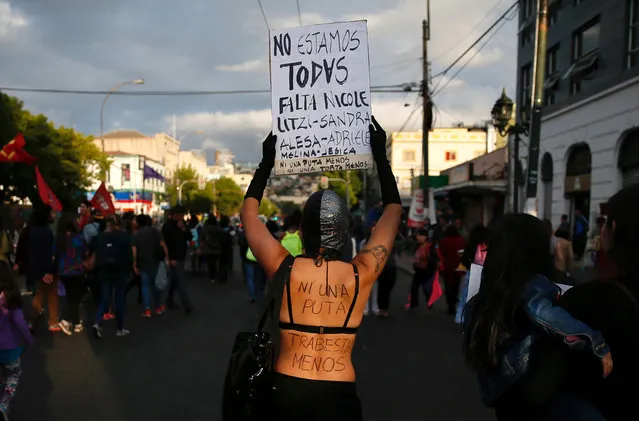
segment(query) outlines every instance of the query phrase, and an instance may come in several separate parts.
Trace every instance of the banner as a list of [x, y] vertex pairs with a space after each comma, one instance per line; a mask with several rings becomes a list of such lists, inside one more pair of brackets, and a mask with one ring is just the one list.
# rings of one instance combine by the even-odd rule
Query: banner
[[0, 162], [24, 163], [32, 166], [37, 160], [37, 159], [23, 150], [26, 144], [22, 133], [18, 133], [14, 139], [2, 147], [0, 151]]
[[277, 175], [364, 169], [373, 165], [370, 143], [369, 126], [371, 119], [370, 72], [369, 67], [367, 21], [354, 21], [270, 31], [270, 60], [272, 99], [272, 131], [277, 137], [275, 171]]
[[425, 219], [423, 190], [417, 189], [413, 194], [411, 205], [409, 211], [407, 227], [411, 228], [420, 228], [424, 227]]
[[42, 176], [38, 167], [36, 165], [35, 170], [38, 192], [41, 199], [45, 205], [49, 205], [54, 211], [59, 212], [63, 209], [59, 201]]
[[96, 192], [91, 200], [91, 203], [95, 209], [99, 210], [103, 216], [107, 217], [115, 214], [115, 207], [111, 199], [111, 195], [106, 188], [105, 184], [103, 182]]

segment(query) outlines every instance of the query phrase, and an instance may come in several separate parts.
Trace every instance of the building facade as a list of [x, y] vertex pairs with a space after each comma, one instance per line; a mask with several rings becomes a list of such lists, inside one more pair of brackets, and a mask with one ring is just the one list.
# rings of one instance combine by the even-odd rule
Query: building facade
[[[540, 177], [537, 198], [538, 217], [551, 219], [556, 227], [562, 214], [573, 215], [576, 208], [580, 209], [589, 219], [592, 226], [600, 211], [600, 205], [623, 186], [639, 181], [639, 0], [551, 0], [546, 58], [546, 79], [544, 85], [544, 108], [542, 120], [539, 169]], [[531, 102], [534, 77], [535, 21], [537, 6], [537, 0], [520, 0], [520, 25], [518, 59], [518, 85], [517, 102], [524, 111]], [[519, 163], [525, 173], [527, 166], [527, 147], [522, 147]]]
[[[122, 130], [104, 134], [104, 148], [106, 153], [123, 153], [143, 156], [151, 160], [162, 164], [166, 171], [167, 180], [172, 178], [180, 163], [180, 142], [167, 134], [161, 133], [151, 136], [146, 135], [134, 130]], [[101, 147], [101, 139], [96, 137], [95, 141], [97, 146]]]
[[[144, 156], [117, 152], [109, 153], [109, 157], [112, 163], [107, 173], [106, 187], [111, 194], [116, 211], [121, 212], [133, 211], [137, 214], [142, 213], [154, 215], [160, 212], [165, 203], [166, 184], [159, 177], [164, 177], [166, 173], [165, 167], [159, 162], [150, 159]], [[89, 200], [102, 182], [97, 180], [88, 195]], [[151, 173], [160, 176], [158, 177], [150, 176]]]
[[205, 155], [200, 151], [195, 151], [192, 150], [188, 151], [179, 151], [179, 168], [188, 167], [192, 167], [196, 172], [198, 176], [203, 177], [208, 177], [209, 171]]
[[[488, 151], [489, 147], [488, 129], [484, 127], [456, 127], [452, 128], [436, 128], [431, 130], [429, 136], [429, 175], [438, 176], [442, 171], [482, 155]], [[413, 180], [415, 176], [422, 175], [423, 169], [422, 138], [422, 132], [395, 132], [389, 135], [387, 143], [387, 152], [402, 198], [409, 201], [411, 197]], [[495, 143], [495, 139], [491, 143]]]

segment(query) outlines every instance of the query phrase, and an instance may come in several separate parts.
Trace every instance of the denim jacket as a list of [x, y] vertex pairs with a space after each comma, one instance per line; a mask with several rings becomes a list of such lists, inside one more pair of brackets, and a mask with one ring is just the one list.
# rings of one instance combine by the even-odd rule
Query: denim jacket
[[[490, 370], [478, 374], [478, 379], [481, 387], [482, 399], [485, 405], [491, 406], [499, 396], [505, 392], [519, 380], [528, 370], [531, 349], [537, 338], [544, 335], [562, 339], [569, 348], [579, 350], [587, 350], [598, 358], [603, 358], [610, 350], [601, 334], [573, 317], [566, 311], [555, 304], [561, 292], [558, 286], [542, 275], [535, 275], [526, 286], [520, 303], [529, 322], [530, 329], [525, 332], [520, 332], [516, 339], [512, 339], [503, 345], [501, 358], [498, 366]], [[468, 327], [469, 322], [464, 319], [464, 328]], [[472, 307], [467, 313], [472, 316]]]

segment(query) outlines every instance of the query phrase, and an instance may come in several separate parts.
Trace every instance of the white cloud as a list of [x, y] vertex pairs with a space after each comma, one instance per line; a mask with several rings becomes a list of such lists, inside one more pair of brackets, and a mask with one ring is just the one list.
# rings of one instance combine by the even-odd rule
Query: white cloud
[[245, 73], [262, 71], [267, 70], [267, 64], [262, 60], [250, 60], [239, 64], [231, 65], [219, 65], [214, 68], [219, 71], [230, 72], [245, 72]]
[[0, 1], [0, 41], [11, 38], [22, 28], [28, 25], [28, 19], [21, 13], [13, 9], [11, 5], [8, 1]]

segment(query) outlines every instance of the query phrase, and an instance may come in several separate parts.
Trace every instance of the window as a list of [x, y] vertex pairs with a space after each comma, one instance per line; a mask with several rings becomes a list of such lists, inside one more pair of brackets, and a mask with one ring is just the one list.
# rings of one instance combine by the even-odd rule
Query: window
[[546, 79], [544, 85], [544, 99], [545, 105], [551, 105], [555, 103], [555, 92], [557, 91], [560, 77], [558, 72], [557, 61], [559, 46], [557, 44], [547, 51], [546, 62]]
[[629, 15], [628, 38], [628, 52], [627, 67], [630, 68], [636, 67], [639, 63], [639, 0], [629, 0], [628, 17]]
[[456, 161], [457, 159], [456, 155], [456, 151], [446, 151], [445, 154], [445, 161]]
[[523, 0], [521, 10], [522, 22], [518, 32], [520, 37], [521, 48], [524, 47], [532, 43], [533, 39], [534, 31], [534, 19], [532, 11], [533, 9], [533, 0]]
[[573, 94], [581, 92], [585, 78], [593, 73], [596, 69], [598, 59], [600, 31], [600, 23], [598, 18], [575, 32], [572, 39], [572, 51], [573, 63], [562, 79], [570, 79], [571, 83], [570, 93]]
[[527, 110], [530, 106], [531, 102], [532, 88], [532, 64], [527, 64], [526, 66], [522, 67], [520, 77], [520, 90], [521, 88], [520, 97], [521, 107], [517, 107], [522, 111]]
[[411, 150], [406, 150], [408, 151], [403, 151], [403, 161], [406, 162], [414, 162], [415, 160], [415, 151]]
[[556, 24], [560, 18], [561, 10], [561, 2], [559, 1], [553, 1], [555, 2], [550, 2], [548, 8], [548, 27], [550, 28], [556, 25]]
[[127, 182], [131, 180], [131, 175], [130, 164], [122, 164], [121, 168], [122, 174], [122, 182]]

